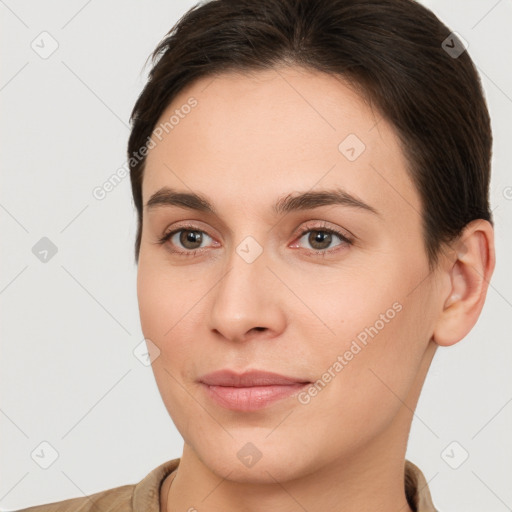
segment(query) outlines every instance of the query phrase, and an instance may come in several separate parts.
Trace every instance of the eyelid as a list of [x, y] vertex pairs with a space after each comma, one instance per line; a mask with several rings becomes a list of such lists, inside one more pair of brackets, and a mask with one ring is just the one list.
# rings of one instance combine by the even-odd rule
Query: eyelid
[[351, 241], [355, 241], [356, 237], [352, 232], [345, 228], [338, 226], [327, 221], [318, 219], [319, 220], [310, 220], [300, 224], [300, 225], [294, 232], [294, 236], [298, 236], [304, 234], [304, 232], [311, 230], [315, 230], [322, 231], [322, 230], [331, 231], [337, 233], [347, 239]]
[[209, 234], [209, 227], [208, 229], [201, 227], [201, 222], [197, 220], [192, 220], [190, 221], [180, 221], [176, 223], [172, 224], [172, 228], [166, 228], [163, 233], [163, 235], [158, 237], [158, 239], [160, 242], [164, 239], [182, 230], [197, 231], [201, 232], [207, 235], [211, 238], [216, 238]]

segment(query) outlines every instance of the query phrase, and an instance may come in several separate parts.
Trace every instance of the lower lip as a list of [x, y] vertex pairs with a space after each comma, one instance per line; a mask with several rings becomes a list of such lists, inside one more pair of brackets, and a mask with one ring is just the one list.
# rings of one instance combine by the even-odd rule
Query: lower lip
[[202, 383], [208, 395], [217, 403], [227, 409], [241, 411], [254, 411], [264, 408], [277, 401], [297, 394], [302, 389], [308, 386], [311, 383], [298, 383], [290, 385], [277, 385], [246, 387], [238, 387], [212, 386]]

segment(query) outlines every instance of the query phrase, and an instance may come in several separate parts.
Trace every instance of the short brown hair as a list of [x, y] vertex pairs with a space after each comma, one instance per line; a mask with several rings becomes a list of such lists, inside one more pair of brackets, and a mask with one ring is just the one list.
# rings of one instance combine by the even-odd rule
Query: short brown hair
[[457, 56], [447, 50], [452, 47], [460, 48], [460, 42], [431, 11], [412, 0], [212, 0], [195, 5], [170, 30], [151, 55], [153, 64], [148, 80], [131, 113], [132, 128], [128, 144], [128, 155], [133, 198], [138, 214], [138, 225], [135, 246], [135, 259], [138, 264], [143, 218], [142, 187], [145, 159], [132, 158], [147, 142], [164, 110], [183, 88], [199, 78], [228, 71], [250, 72], [291, 64], [341, 77], [353, 84], [359, 91], [395, 128], [409, 164], [409, 173], [421, 197], [424, 240], [431, 270], [436, 265], [441, 246], [456, 239], [468, 223], [476, 218], [493, 222], [488, 199], [492, 140], [490, 120], [479, 77], [470, 56], [464, 51]]

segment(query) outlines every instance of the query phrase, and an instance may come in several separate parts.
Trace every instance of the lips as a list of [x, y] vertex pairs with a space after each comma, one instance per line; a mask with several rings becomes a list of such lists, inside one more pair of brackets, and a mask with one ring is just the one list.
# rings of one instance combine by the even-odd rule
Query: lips
[[224, 369], [207, 374], [200, 378], [199, 381], [210, 386], [219, 386], [236, 387], [273, 386], [280, 385], [284, 386], [298, 384], [296, 383], [304, 384], [310, 382], [305, 379], [286, 376], [271, 372], [255, 370], [251, 370], [240, 374], [232, 370]]
[[241, 412], [257, 411], [277, 402], [294, 396], [311, 383], [301, 378], [291, 377], [269, 372], [253, 370], [240, 374], [232, 370], [226, 369], [205, 375], [198, 380], [209, 398], [218, 405], [229, 410]]

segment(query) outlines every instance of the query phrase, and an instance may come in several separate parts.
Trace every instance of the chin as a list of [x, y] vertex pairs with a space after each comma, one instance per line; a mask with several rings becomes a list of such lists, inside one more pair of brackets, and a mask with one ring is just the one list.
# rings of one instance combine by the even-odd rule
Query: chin
[[[219, 437], [208, 439], [203, 438], [197, 443], [189, 443], [200, 460], [206, 467], [220, 478], [239, 483], [246, 483], [275, 484], [276, 480], [282, 482], [292, 480], [311, 472], [315, 466], [322, 467], [320, 458], [315, 462], [314, 452], [310, 457], [305, 453], [302, 445], [284, 443], [283, 438], [276, 436], [275, 440], [265, 439], [269, 432], [265, 431], [259, 435], [253, 435], [253, 441], [246, 441], [252, 436], [244, 436], [244, 440], [229, 437], [226, 433], [224, 442], [219, 442]], [[296, 456], [299, 451], [300, 456]]]

